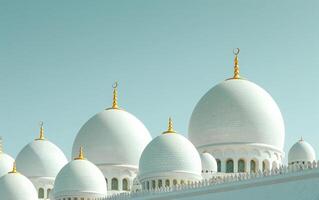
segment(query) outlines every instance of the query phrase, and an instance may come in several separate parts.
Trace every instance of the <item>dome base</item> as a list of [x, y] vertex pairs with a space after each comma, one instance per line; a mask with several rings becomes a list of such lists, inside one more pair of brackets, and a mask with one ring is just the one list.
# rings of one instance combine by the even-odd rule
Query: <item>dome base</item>
[[275, 147], [269, 145], [254, 143], [233, 143], [231, 144], [208, 145], [197, 148], [199, 152], [207, 152], [213, 155], [217, 162], [218, 168], [218, 172], [226, 172], [230, 173], [237, 172], [247, 172], [271, 170], [272, 168], [281, 166], [284, 155], [285, 153]]

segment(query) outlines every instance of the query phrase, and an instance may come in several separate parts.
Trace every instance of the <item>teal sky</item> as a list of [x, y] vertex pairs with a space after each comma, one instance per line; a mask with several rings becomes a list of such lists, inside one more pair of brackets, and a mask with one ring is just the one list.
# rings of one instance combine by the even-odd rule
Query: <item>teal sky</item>
[[278, 104], [283, 114], [286, 127], [286, 136], [285, 151], [302, 136], [315, 147], [319, 154], [319, 103], [318, 85], [319, 65], [319, 0], [297, 1], [227, 0], [223, 1], [203, 0], [190, 1], [185, 0], [85, 1], [76, 0], [36, 1], [24, 1], [0, 0], [0, 134], [4, 140], [5, 151], [15, 157], [22, 147], [39, 135], [39, 121], [44, 121], [47, 138], [57, 144], [69, 158], [73, 141], [80, 127], [94, 114], [111, 105], [112, 97], [112, 85], [115, 80], [119, 80], [119, 105], [136, 116], [146, 125], [153, 137], [166, 129], [168, 115], [173, 117], [176, 130], [187, 135], [188, 122], [193, 108], [206, 91], [218, 83], [231, 76], [233, 72], [233, 59], [232, 48], [241, 47], [239, 62], [242, 75], [266, 89], [273, 97]]

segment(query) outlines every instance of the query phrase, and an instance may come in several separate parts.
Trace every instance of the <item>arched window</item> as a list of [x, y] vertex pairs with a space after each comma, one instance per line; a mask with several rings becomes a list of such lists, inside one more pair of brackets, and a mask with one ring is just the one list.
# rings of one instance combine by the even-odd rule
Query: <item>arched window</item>
[[146, 189], [149, 190], [150, 188], [149, 181], [147, 181], [146, 184]]
[[177, 180], [175, 179], [174, 178], [173, 183], [174, 186], [177, 185]]
[[122, 181], [122, 190], [127, 191], [129, 190], [128, 183], [128, 181], [125, 177]]
[[166, 179], [165, 182], [165, 186], [168, 187], [170, 186], [170, 180]]
[[44, 189], [43, 188], [39, 188], [38, 193], [38, 197], [39, 199], [43, 199], [44, 197]]
[[245, 172], [245, 161], [243, 159], [239, 159], [241, 160], [238, 160], [238, 172]]
[[158, 180], [158, 187], [161, 188], [163, 184], [162, 185], [162, 180], [160, 180], [162, 179]]
[[155, 189], [156, 185], [156, 181], [154, 180], [152, 180], [152, 189]]
[[183, 180], [181, 180], [181, 185], [184, 185], [185, 183], [185, 181]]
[[51, 189], [47, 189], [47, 199], [51, 199], [50, 198]]
[[116, 178], [112, 178], [111, 183], [111, 190], [118, 190], [119, 189], [118, 186], [118, 179]]
[[255, 160], [251, 160], [250, 163], [250, 172], [255, 173], [257, 172], [256, 167], [256, 161]]
[[221, 161], [218, 159], [216, 159], [217, 165], [217, 172], [221, 172]]
[[227, 160], [226, 165], [226, 173], [233, 173], [234, 171], [234, 163], [232, 159], [228, 159], [230, 160]]

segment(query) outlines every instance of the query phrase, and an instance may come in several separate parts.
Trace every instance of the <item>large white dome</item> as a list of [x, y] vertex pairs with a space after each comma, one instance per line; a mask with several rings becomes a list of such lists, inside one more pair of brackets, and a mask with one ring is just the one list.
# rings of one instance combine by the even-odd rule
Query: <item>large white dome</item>
[[200, 157], [198, 152], [192, 143], [182, 135], [174, 133], [165, 133], [153, 139], [147, 146], [143, 152], [139, 164], [139, 179], [142, 180], [146, 178], [148, 179], [152, 178], [169, 176], [174, 173], [175, 174], [179, 173], [187, 177], [192, 177], [195, 179], [201, 179], [201, 162]]
[[240, 144], [258, 144], [267, 145], [280, 151], [283, 151], [285, 132], [283, 119], [280, 111], [277, 105], [270, 95], [263, 89], [257, 85], [249, 81], [241, 79], [230, 79], [220, 83], [207, 92], [201, 99], [196, 106], [192, 114], [189, 125], [189, 137], [191, 142], [198, 148], [217, 145]]
[[131, 114], [121, 109], [107, 109], [97, 114], [90, 119], [83, 125], [75, 139], [73, 146], [72, 156], [75, 157], [80, 146], [83, 146], [86, 151], [87, 158], [91, 161], [96, 164], [128, 165], [137, 167], [140, 156], [145, 147], [151, 139], [151, 137], [148, 131], [141, 121]]
[[307, 142], [302, 139], [301, 139], [292, 146], [289, 151], [288, 156], [288, 163], [290, 164], [298, 162], [312, 162], [316, 160], [316, 156], [315, 151], [311, 145]]
[[4, 200], [38, 200], [37, 193], [37, 192], [34, 186], [31, 181], [21, 174], [19, 173], [8, 173], [0, 178], [0, 189], [1, 199]]
[[88, 194], [91, 197], [104, 197], [107, 193], [107, 189], [106, 182], [102, 173], [94, 164], [87, 160], [81, 159], [77, 159], [70, 162], [65, 166], [62, 169], [58, 174], [55, 180], [54, 187], [54, 195], [55, 199], [60, 199], [58, 198], [68, 196], [70, 197], [75, 196], [79, 196], [83, 197]]
[[67, 159], [64, 154], [56, 145], [49, 141], [44, 139], [40, 139], [31, 142], [22, 149], [18, 155], [16, 159], [17, 167], [20, 172], [29, 178], [34, 177], [56, 177], [56, 176], [63, 166], [67, 163]]
[[14, 161], [14, 159], [10, 156], [2, 152], [0, 152], [0, 177], [8, 173], [12, 168]]

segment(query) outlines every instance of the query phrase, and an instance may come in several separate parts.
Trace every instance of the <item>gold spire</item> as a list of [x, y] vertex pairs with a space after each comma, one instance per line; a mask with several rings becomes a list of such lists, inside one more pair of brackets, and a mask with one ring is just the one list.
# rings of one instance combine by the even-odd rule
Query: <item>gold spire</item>
[[163, 134], [172, 133], [176, 133], [176, 131], [174, 131], [173, 126], [173, 122], [171, 117], [169, 117], [168, 126], [168, 127], [167, 131], [163, 132]]
[[117, 97], [118, 99], [117, 95], [117, 91], [118, 83], [117, 81], [112, 85], [113, 89], [113, 98], [112, 107], [110, 108], [107, 109], [119, 109], [118, 104]]
[[233, 79], [240, 79], [239, 70], [238, 59], [238, 55], [240, 51], [240, 50], [241, 49], [237, 48], [233, 50], [234, 56], [235, 54], [234, 65], [234, 74]]
[[117, 80], [113, 86], [113, 101], [112, 108], [114, 109], [118, 109], [117, 96], [117, 91], [118, 83]]
[[43, 124], [45, 123], [41, 122], [40, 123], [40, 131], [39, 138], [35, 139], [38, 140], [44, 140], [45, 139], [44, 135], [44, 131]]
[[83, 148], [81, 145], [79, 152], [79, 156], [74, 159], [75, 160], [84, 160], [85, 158], [84, 157]]
[[0, 135], [0, 154], [3, 153], [3, 146], [2, 141], [2, 137]]
[[11, 173], [17, 173], [16, 164], [16, 162], [14, 160], [12, 171], [8, 172]]

